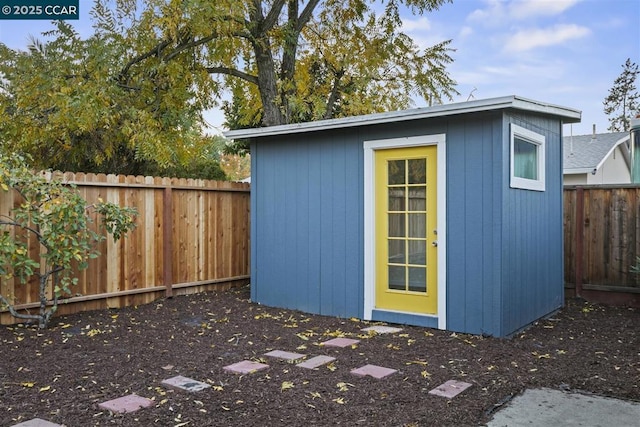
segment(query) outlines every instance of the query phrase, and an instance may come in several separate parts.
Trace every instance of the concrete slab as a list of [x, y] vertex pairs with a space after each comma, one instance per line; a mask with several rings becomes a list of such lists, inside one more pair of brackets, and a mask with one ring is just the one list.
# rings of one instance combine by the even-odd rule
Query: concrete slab
[[268, 368], [269, 366], [265, 364], [260, 363], [247, 360], [223, 367], [224, 370], [230, 372], [238, 374], [248, 374], [260, 371]]
[[12, 427], [62, 427], [64, 426], [59, 424], [53, 423], [39, 418], [35, 418], [15, 425]]
[[514, 427], [525, 426], [529, 427], [544, 426], [590, 426], [594, 427], [631, 426], [640, 426], [640, 403], [616, 399], [548, 389], [528, 389], [521, 395], [516, 397], [502, 409], [498, 411], [487, 425], [489, 427], [500, 427], [505, 426]]
[[456, 396], [464, 391], [473, 384], [455, 380], [450, 380], [433, 389], [428, 392], [430, 394], [448, 398], [450, 399]]
[[289, 361], [293, 361], [304, 358], [307, 355], [297, 353], [278, 350], [275, 350], [264, 354], [265, 356], [280, 359]]
[[193, 379], [182, 376], [176, 376], [162, 381], [163, 385], [179, 390], [191, 392], [195, 392], [210, 388], [210, 385]]
[[393, 327], [381, 325], [375, 325], [370, 327], [364, 328], [361, 330], [364, 332], [368, 332], [372, 331], [378, 334], [389, 334], [396, 333], [402, 331], [402, 328]]
[[321, 345], [332, 347], [338, 347], [342, 348], [354, 345], [360, 342], [360, 340], [345, 338], [335, 338], [321, 343]]
[[393, 369], [392, 369], [369, 364], [351, 371], [351, 374], [362, 377], [365, 376], [371, 376], [377, 379], [381, 379], [394, 373], [398, 371]]
[[296, 365], [298, 367], [309, 369], [314, 369], [318, 367], [336, 360], [336, 358], [330, 356], [320, 355], [309, 359]]
[[140, 409], [152, 406], [154, 402], [151, 400], [134, 394], [125, 396], [98, 404], [99, 408], [119, 413], [127, 413], [134, 412]]

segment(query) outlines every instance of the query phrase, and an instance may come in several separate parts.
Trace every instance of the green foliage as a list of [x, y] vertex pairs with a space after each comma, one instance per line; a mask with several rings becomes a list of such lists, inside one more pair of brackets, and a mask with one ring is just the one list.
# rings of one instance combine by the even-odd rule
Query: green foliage
[[452, 62], [450, 40], [423, 48], [401, 31], [400, 7], [404, 6], [419, 14], [436, 10], [445, 0], [312, 0], [304, 2], [297, 0], [256, 1], [252, 0], [200, 0], [182, 1], [146, 0], [138, 2], [139, 8], [130, 2], [116, 2], [116, 8], [110, 8], [110, 2], [102, 0], [96, 10], [98, 33], [110, 39], [119, 34], [132, 45], [127, 53], [129, 60], [117, 75], [120, 85], [150, 90], [160, 81], [173, 85], [173, 73], [191, 72], [191, 87], [201, 103], [220, 99], [223, 94], [231, 95], [231, 100], [223, 105], [228, 125], [231, 129], [285, 124], [408, 108], [416, 96], [433, 103], [450, 100], [457, 91], [445, 68]]
[[[59, 20], [52, 31], [44, 34], [49, 41], [32, 40], [28, 51], [14, 51], [0, 44], [0, 142], [6, 151], [27, 154], [34, 160], [35, 169], [56, 169], [66, 171], [142, 175], [175, 173], [183, 176], [192, 171], [193, 157], [201, 159], [208, 150], [209, 139], [202, 136], [203, 124], [202, 111], [211, 106], [210, 98], [197, 94], [192, 69], [177, 61], [165, 64], [155, 64], [132, 79], [120, 79], [118, 74], [126, 65], [136, 39], [133, 34], [100, 33], [83, 40], [68, 23]], [[219, 169], [215, 172], [217, 157], [206, 159], [212, 166], [198, 169], [213, 172], [205, 178], [220, 178]]]
[[625, 132], [630, 130], [630, 119], [640, 112], [640, 93], [638, 93], [635, 83], [637, 77], [640, 72], [637, 64], [633, 63], [628, 58], [623, 66], [623, 71], [615, 80], [613, 85], [604, 101], [604, 111], [609, 117], [610, 127], [607, 129], [612, 132]]
[[[112, 234], [116, 240], [135, 227], [135, 210], [100, 201], [94, 205], [89, 205], [74, 188], [54, 180], [47, 180], [42, 174], [34, 174], [21, 156], [0, 154], [0, 186], [3, 192], [16, 191], [22, 199], [19, 205], [13, 209], [10, 215], [0, 215], [0, 279], [5, 280], [14, 278], [23, 284], [33, 277], [39, 280], [40, 308], [39, 314], [25, 314], [17, 312], [8, 296], [0, 294], [0, 306], [5, 305], [15, 317], [38, 321], [41, 328], [46, 327], [50, 318], [56, 310], [60, 297], [71, 292], [70, 286], [77, 284], [77, 278], [73, 277], [73, 268], [80, 270], [87, 268], [89, 259], [99, 257], [99, 252], [95, 249], [96, 244], [106, 239], [106, 233]], [[27, 245], [30, 238], [35, 238], [41, 248], [38, 261], [31, 258]], [[98, 233], [90, 227], [93, 211], [101, 221]], [[51, 301], [47, 298], [50, 292], [53, 296]]]
[[[47, 167], [73, 171], [142, 174], [158, 170], [204, 170], [190, 160], [206, 150], [207, 141], [201, 137], [204, 124], [202, 112], [222, 105], [230, 128], [277, 125], [401, 109], [411, 106], [415, 98], [423, 98], [430, 104], [450, 100], [457, 92], [446, 68], [452, 61], [451, 40], [423, 47], [401, 31], [400, 8], [405, 7], [418, 15], [436, 10], [447, 0], [268, 0], [95, 0], [92, 12], [95, 34], [84, 41], [65, 21], [59, 21], [47, 36], [54, 39], [45, 43], [34, 40], [28, 52], [17, 52], [0, 45], [0, 141], [11, 152], [29, 153], [36, 161], [35, 168]], [[247, 148], [241, 145], [230, 149], [240, 153]], [[232, 100], [225, 104], [221, 100], [230, 95]]]

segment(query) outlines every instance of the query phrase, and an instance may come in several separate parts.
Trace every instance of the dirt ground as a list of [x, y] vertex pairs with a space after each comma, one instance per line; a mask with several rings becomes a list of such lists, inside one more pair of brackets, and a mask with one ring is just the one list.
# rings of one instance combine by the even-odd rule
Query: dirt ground
[[[41, 331], [29, 326], [0, 327], [0, 426], [9, 426], [36, 417], [71, 427], [98, 426], [272, 426], [335, 425], [392, 426], [479, 425], [487, 421], [497, 409], [527, 388], [548, 387], [640, 401], [640, 310], [596, 305], [569, 299], [565, 308], [508, 340], [404, 326], [401, 332], [388, 335], [366, 334], [360, 330], [370, 324], [358, 320], [309, 315], [301, 312], [264, 307], [250, 302], [248, 288], [178, 297], [136, 307], [91, 312], [54, 318], [49, 329]], [[272, 349], [336, 357], [336, 361], [311, 371], [263, 355]], [[153, 406], [128, 414], [115, 414], [98, 408], [99, 403], [133, 393], [155, 400]], [[211, 384], [209, 389], [192, 393], [170, 390], [160, 382], [177, 374]], [[430, 395], [428, 391], [451, 379], [472, 383], [471, 387], [453, 399]], [[244, 360], [260, 361], [271, 366], [267, 370], [245, 375], [228, 374], [222, 367]], [[354, 376], [349, 372], [368, 363], [399, 370], [383, 380]], [[360, 343], [352, 347], [330, 348], [319, 344], [335, 337], [359, 338]]]

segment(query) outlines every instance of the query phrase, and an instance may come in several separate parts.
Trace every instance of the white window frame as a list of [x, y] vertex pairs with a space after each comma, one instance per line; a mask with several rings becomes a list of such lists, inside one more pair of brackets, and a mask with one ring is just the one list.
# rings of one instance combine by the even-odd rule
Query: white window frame
[[[545, 173], [546, 167], [545, 144], [545, 136], [524, 128], [515, 124], [510, 124], [510, 188], [538, 191], [545, 191]], [[515, 176], [515, 155], [514, 151], [515, 145], [515, 137], [537, 146], [537, 175], [538, 179], [533, 180]]]

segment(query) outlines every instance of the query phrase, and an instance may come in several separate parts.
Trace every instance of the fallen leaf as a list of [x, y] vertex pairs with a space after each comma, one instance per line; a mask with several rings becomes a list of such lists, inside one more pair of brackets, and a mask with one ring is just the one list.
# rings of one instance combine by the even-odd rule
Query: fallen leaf
[[407, 365], [416, 364], [425, 366], [428, 365], [428, 362], [419, 360], [415, 360], [406, 363]]
[[340, 404], [345, 404], [345, 402], [343, 398], [341, 397], [337, 398], [331, 400], [334, 402]]
[[294, 383], [289, 381], [284, 381], [281, 386], [281, 391], [284, 391], [289, 389], [294, 388]]
[[348, 391], [348, 387], [346, 383], [342, 382], [339, 383], [335, 385], [339, 388], [339, 391]]
[[51, 386], [43, 386], [45, 387], [41, 387], [39, 390], [40, 392], [44, 392], [50, 390], [51, 388]]

